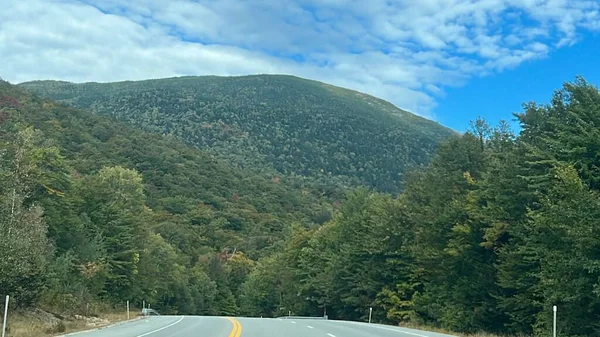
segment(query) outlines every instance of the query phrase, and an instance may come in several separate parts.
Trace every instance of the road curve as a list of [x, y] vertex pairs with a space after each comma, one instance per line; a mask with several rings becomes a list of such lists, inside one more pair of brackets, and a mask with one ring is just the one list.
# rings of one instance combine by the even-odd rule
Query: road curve
[[411, 329], [374, 324], [316, 319], [281, 319], [237, 318], [196, 316], [154, 316], [102, 329], [86, 332], [77, 333], [77, 337], [196, 337], [200, 336], [221, 337], [452, 337], [448, 335]]

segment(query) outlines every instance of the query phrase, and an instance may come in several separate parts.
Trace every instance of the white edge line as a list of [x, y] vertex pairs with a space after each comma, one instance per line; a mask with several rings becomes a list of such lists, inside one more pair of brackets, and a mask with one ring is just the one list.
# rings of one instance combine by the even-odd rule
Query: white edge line
[[311, 326], [307, 325], [308, 328], [313, 329], [315, 329]]
[[401, 334], [405, 334], [412, 335], [420, 337], [428, 337], [428, 336], [416, 333], [406, 331], [402, 330], [384, 327], [372, 325], [371, 327], [379, 329], [385, 329], [383, 330], [393, 331]]
[[62, 335], [56, 336], [57, 337], [64, 337], [73, 336], [85, 333], [92, 332], [99, 330], [100, 330], [99, 326], [98, 328], [95, 328], [87, 330], [78, 331]]
[[170, 327], [175, 325], [182, 321], [184, 317], [183, 315], [179, 320], [166, 326], [160, 328], [143, 334], [136, 336], [137, 337], [143, 337], [152, 334]]
[[111, 323], [107, 325], [102, 326], [90, 329], [78, 331], [73, 332], [62, 335], [54, 336], [57, 337], [68, 337], [91, 332], [108, 329], [113, 327], [125, 324], [134, 322], [139, 320], [141, 318], [137, 317], [139, 318], [135, 318], [128, 320], [120, 321]]
[[[404, 334], [412, 335], [420, 337], [428, 337], [428, 336], [421, 334], [411, 332], [403, 330], [399, 330], [403, 328], [401, 327], [395, 328], [391, 328], [380, 326], [373, 324], [374, 325], [369, 325], [370, 327], [380, 329], [397, 332], [397, 333]], [[367, 323], [348, 321], [339, 321], [337, 322], [352, 323], [350, 324], [366, 325]], [[441, 336], [450, 337], [457, 337], [453, 335], [441, 334]]]
[[373, 325], [371, 325], [371, 327], [379, 329], [385, 329], [383, 330], [393, 331], [401, 334], [405, 334], [412, 335], [420, 337], [428, 337], [428, 336], [411, 332], [406, 331], [402, 330], [384, 327]]
[[391, 331], [395, 331], [395, 332], [403, 334], [407, 334], [422, 337], [427, 337], [427, 336], [420, 334], [410, 332], [401, 330], [388, 328], [382, 327], [376, 327], [375, 325], [375, 328], [383, 329]]

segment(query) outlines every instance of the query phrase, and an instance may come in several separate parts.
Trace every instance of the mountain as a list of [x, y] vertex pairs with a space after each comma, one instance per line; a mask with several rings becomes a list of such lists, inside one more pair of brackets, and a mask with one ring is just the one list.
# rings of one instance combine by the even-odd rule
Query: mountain
[[[120, 165], [140, 172], [144, 180], [144, 186], [149, 206], [155, 209], [178, 215], [187, 215], [200, 205], [214, 211], [213, 218], [223, 218], [221, 226], [233, 232], [252, 233], [262, 236], [276, 233], [275, 228], [282, 229], [284, 224], [294, 221], [306, 226], [322, 223], [331, 209], [331, 201], [318, 196], [302, 179], [284, 179], [269, 173], [257, 173], [232, 166], [211, 154], [186, 144], [172, 137], [142, 131], [124, 123], [100, 116], [33, 95], [7, 83], [3, 83], [4, 97], [15, 97], [25, 102], [20, 109], [27, 112], [12, 117], [15, 121], [38, 128], [49, 141], [58, 146], [61, 154], [67, 159], [72, 170], [82, 175], [94, 173], [106, 166]], [[246, 247], [246, 251], [266, 248], [262, 245], [252, 248]], [[249, 242], [257, 242], [258, 238], [247, 238]], [[260, 229], [262, 225], [270, 227], [264, 231]]]
[[[372, 97], [319, 83], [288, 77], [257, 76], [238, 78], [183, 78], [138, 82], [75, 85], [62, 82], [38, 82], [16, 86], [0, 80], [0, 237], [7, 238], [0, 241], [0, 288], [13, 296], [18, 307], [36, 307], [70, 316], [110, 305], [121, 305], [127, 300], [140, 306], [142, 299], [163, 313], [234, 315], [243, 310], [243, 284], [260, 260], [281, 254], [293, 232], [314, 230], [333, 219], [350, 185], [370, 183], [381, 188], [396, 189], [399, 169], [379, 164], [401, 162], [403, 169], [428, 161], [424, 144], [433, 149], [448, 129], [434, 136], [425, 136], [432, 123]], [[404, 163], [396, 154], [419, 154]], [[422, 149], [417, 151], [399, 140], [408, 141]], [[388, 176], [378, 181], [375, 174], [386, 171]], [[56, 96], [62, 103], [32, 92]], [[43, 92], [46, 86], [53, 94]]]
[[296, 77], [279, 75], [254, 75], [238, 77], [183, 77], [130, 82], [77, 84], [57, 81], [39, 81], [23, 83], [19, 86], [56, 100], [121, 120], [147, 131], [170, 135], [203, 149], [242, 168], [265, 172], [275, 171], [288, 176], [302, 176], [320, 179], [322, 185], [339, 186], [367, 185], [382, 191], [399, 192], [403, 173], [412, 168], [426, 164], [440, 142], [454, 134], [452, 130], [398, 108], [388, 102], [359, 92]]
[[527, 103], [517, 117], [522, 129], [517, 136], [506, 121], [492, 127], [480, 118], [472, 123], [472, 130], [440, 144], [428, 165], [411, 173], [398, 197], [364, 188], [353, 189], [343, 200], [331, 200], [312, 188], [312, 180], [240, 168], [167, 135], [145, 132], [119, 121], [54, 102], [0, 81], [0, 291], [10, 294], [12, 308], [37, 306], [65, 317], [84, 313], [94, 315], [104, 307], [123, 308], [125, 301], [140, 305], [143, 299], [164, 314], [275, 317], [286, 315], [318, 317], [326, 312], [329, 318], [413, 326], [425, 324], [439, 331], [457, 332], [471, 336], [545, 336], [553, 328], [552, 308], [557, 305], [564, 336], [599, 336], [600, 286], [598, 219], [600, 215], [600, 145], [600, 91], [580, 77], [554, 92], [550, 104]]
[[[212, 155], [171, 137], [137, 130], [130, 125], [43, 98], [0, 80], [0, 220], [0, 289], [14, 296], [19, 306], [29, 306], [39, 301], [54, 312], [81, 313], [83, 303], [123, 303], [128, 299], [140, 306], [144, 299], [165, 312], [181, 311], [214, 314], [230, 314], [235, 311], [239, 284], [256, 259], [278, 250], [292, 224], [306, 228], [314, 227], [330, 219], [334, 205], [300, 182], [264, 173], [259, 174], [233, 167]], [[17, 258], [20, 265], [12, 265]]]

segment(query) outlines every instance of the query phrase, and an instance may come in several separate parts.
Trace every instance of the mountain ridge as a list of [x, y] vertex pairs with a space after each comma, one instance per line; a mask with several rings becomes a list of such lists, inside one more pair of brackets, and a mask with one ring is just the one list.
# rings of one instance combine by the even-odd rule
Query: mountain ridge
[[457, 133], [437, 123], [398, 108], [391, 103], [367, 94], [321, 82], [288, 75], [250, 75], [232, 77], [210, 76], [186, 76], [151, 80], [102, 83], [95, 82], [81, 83], [46, 81], [25, 82], [18, 85], [47, 97], [70, 105], [113, 117], [154, 133], [169, 134], [247, 169], [274, 170], [282, 174], [321, 177], [336, 181], [336, 185], [343, 187], [365, 185], [384, 191], [399, 192], [403, 174], [410, 169], [424, 165], [439, 143]]
[[275, 77], [290, 78], [317, 83], [329, 89], [342, 89], [346, 91], [354, 92], [358, 96], [365, 96], [378, 102], [383, 105], [387, 105], [394, 109], [398, 110], [398, 112], [390, 112], [390, 114], [399, 114], [404, 117], [412, 117], [436, 124], [446, 128], [449, 128], [436, 121], [401, 108], [397, 106], [393, 103], [384, 99], [371, 94], [365, 93], [358, 90], [331, 84], [323, 81], [305, 78], [299, 76], [286, 74], [278, 74], [259, 73], [247, 75], [233, 75], [229, 76], [221, 75], [189, 75], [175, 76], [160, 78], [153, 78], [138, 80], [128, 80], [108, 82], [89, 81], [83, 82], [79, 82], [60, 80], [51, 80], [53, 79], [25, 81], [15, 84], [18, 86], [29, 86], [37, 84], [55, 83], [73, 85], [92, 85], [115, 84], [126, 84], [147, 82], [164, 80], [185, 79], [211, 78], [218, 79], [232, 79], [258, 77], [264, 76]]

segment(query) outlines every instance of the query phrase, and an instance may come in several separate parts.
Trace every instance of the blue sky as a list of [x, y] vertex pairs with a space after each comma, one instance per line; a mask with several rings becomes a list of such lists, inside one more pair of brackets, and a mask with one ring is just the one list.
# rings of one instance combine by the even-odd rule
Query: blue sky
[[600, 34], [589, 32], [581, 35], [580, 41], [574, 45], [556, 50], [543, 59], [525, 63], [514, 69], [491, 76], [470, 79], [467, 84], [461, 87], [447, 89], [445, 98], [439, 100], [438, 105], [434, 110], [439, 122], [462, 132], [468, 130], [468, 121], [481, 115], [493, 125], [503, 119], [510, 122], [517, 131], [518, 123], [514, 121], [513, 112], [522, 112], [522, 102], [534, 101], [540, 103], [548, 103], [554, 91], [561, 88], [564, 82], [569, 82], [574, 80], [576, 76], [581, 75], [591, 84], [600, 85], [600, 65], [599, 61], [600, 49]]
[[15, 83], [39, 79], [53, 79], [77, 82], [104, 82], [192, 75], [290, 74], [357, 90], [383, 98], [402, 108], [461, 131], [465, 130], [469, 121], [481, 114], [494, 124], [500, 119], [512, 119], [511, 112], [519, 111], [522, 101], [547, 102], [553, 90], [579, 73], [595, 84], [600, 82], [594, 58], [600, 51], [595, 42], [600, 32], [600, 1], [594, 0], [235, 0], [2, 0], [3, 8], [0, 15], [0, 77]]

